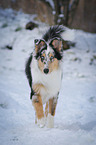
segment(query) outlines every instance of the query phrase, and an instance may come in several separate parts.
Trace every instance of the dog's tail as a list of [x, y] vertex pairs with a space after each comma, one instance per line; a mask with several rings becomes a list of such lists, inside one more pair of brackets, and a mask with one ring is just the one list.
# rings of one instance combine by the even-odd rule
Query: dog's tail
[[51, 40], [52, 39], [57, 37], [58, 38], [62, 38], [61, 35], [61, 33], [65, 31], [63, 26], [61, 25], [58, 25], [50, 27], [48, 31], [47, 31], [43, 37], [44, 40], [47, 41]]

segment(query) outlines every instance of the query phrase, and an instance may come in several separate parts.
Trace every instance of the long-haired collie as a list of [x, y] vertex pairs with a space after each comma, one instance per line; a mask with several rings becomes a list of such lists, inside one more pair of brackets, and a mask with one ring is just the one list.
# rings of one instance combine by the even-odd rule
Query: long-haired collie
[[[27, 61], [25, 70], [29, 83], [31, 90], [30, 100], [31, 99], [32, 99], [32, 103], [34, 107], [36, 116], [35, 124], [36, 122], [40, 127], [44, 127], [45, 124], [50, 128], [54, 127], [54, 118], [57, 102], [61, 84], [62, 76], [62, 68], [61, 64], [63, 55], [63, 49], [61, 33], [65, 30], [64, 29], [62, 26], [53, 26], [49, 28], [49, 29], [42, 38], [43, 39], [37, 39], [34, 41], [35, 45], [35, 48], [33, 52], [30, 56]], [[43, 108], [43, 106], [46, 102], [45, 110], [45, 112]]]

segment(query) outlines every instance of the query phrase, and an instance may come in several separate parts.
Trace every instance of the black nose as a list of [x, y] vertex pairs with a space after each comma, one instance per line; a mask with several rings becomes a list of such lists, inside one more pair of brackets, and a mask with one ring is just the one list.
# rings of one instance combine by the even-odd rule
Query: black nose
[[48, 74], [49, 70], [48, 68], [45, 68], [44, 71], [45, 74]]

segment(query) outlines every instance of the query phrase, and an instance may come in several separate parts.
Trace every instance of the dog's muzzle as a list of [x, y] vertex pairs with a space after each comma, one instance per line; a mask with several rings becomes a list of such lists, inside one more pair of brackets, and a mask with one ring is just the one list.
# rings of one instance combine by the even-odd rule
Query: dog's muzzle
[[44, 71], [45, 74], [48, 74], [49, 70], [48, 68], [45, 68]]

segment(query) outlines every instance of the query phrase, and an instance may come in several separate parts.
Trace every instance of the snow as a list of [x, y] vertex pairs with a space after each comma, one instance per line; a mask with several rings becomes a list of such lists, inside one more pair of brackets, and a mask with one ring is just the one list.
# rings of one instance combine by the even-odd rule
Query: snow
[[[17, 12], [10, 9], [0, 9], [0, 145], [32, 145], [30, 144], [36, 145], [40, 144], [49, 145], [51, 144], [56, 145], [60, 144], [61, 145], [96, 145], [96, 34], [87, 33], [81, 30], [73, 30], [66, 28], [66, 32], [62, 35], [64, 39], [69, 40], [76, 42], [76, 46], [64, 52], [63, 67], [63, 77], [61, 90], [59, 96], [55, 119], [55, 127], [51, 129], [46, 128], [48, 127], [40, 128], [34, 124], [35, 116], [34, 109], [30, 100], [30, 90], [24, 71], [25, 62], [29, 55], [33, 51], [34, 45], [34, 39], [42, 38], [42, 36], [49, 27], [46, 24], [38, 22], [39, 27], [31, 31], [25, 29], [25, 26], [28, 21], [34, 20], [35, 15], [28, 15], [21, 12]], [[8, 50], [5, 45], [9, 45], [13, 47], [13, 50]], [[20, 31], [15, 31], [18, 27], [22, 27]]]

